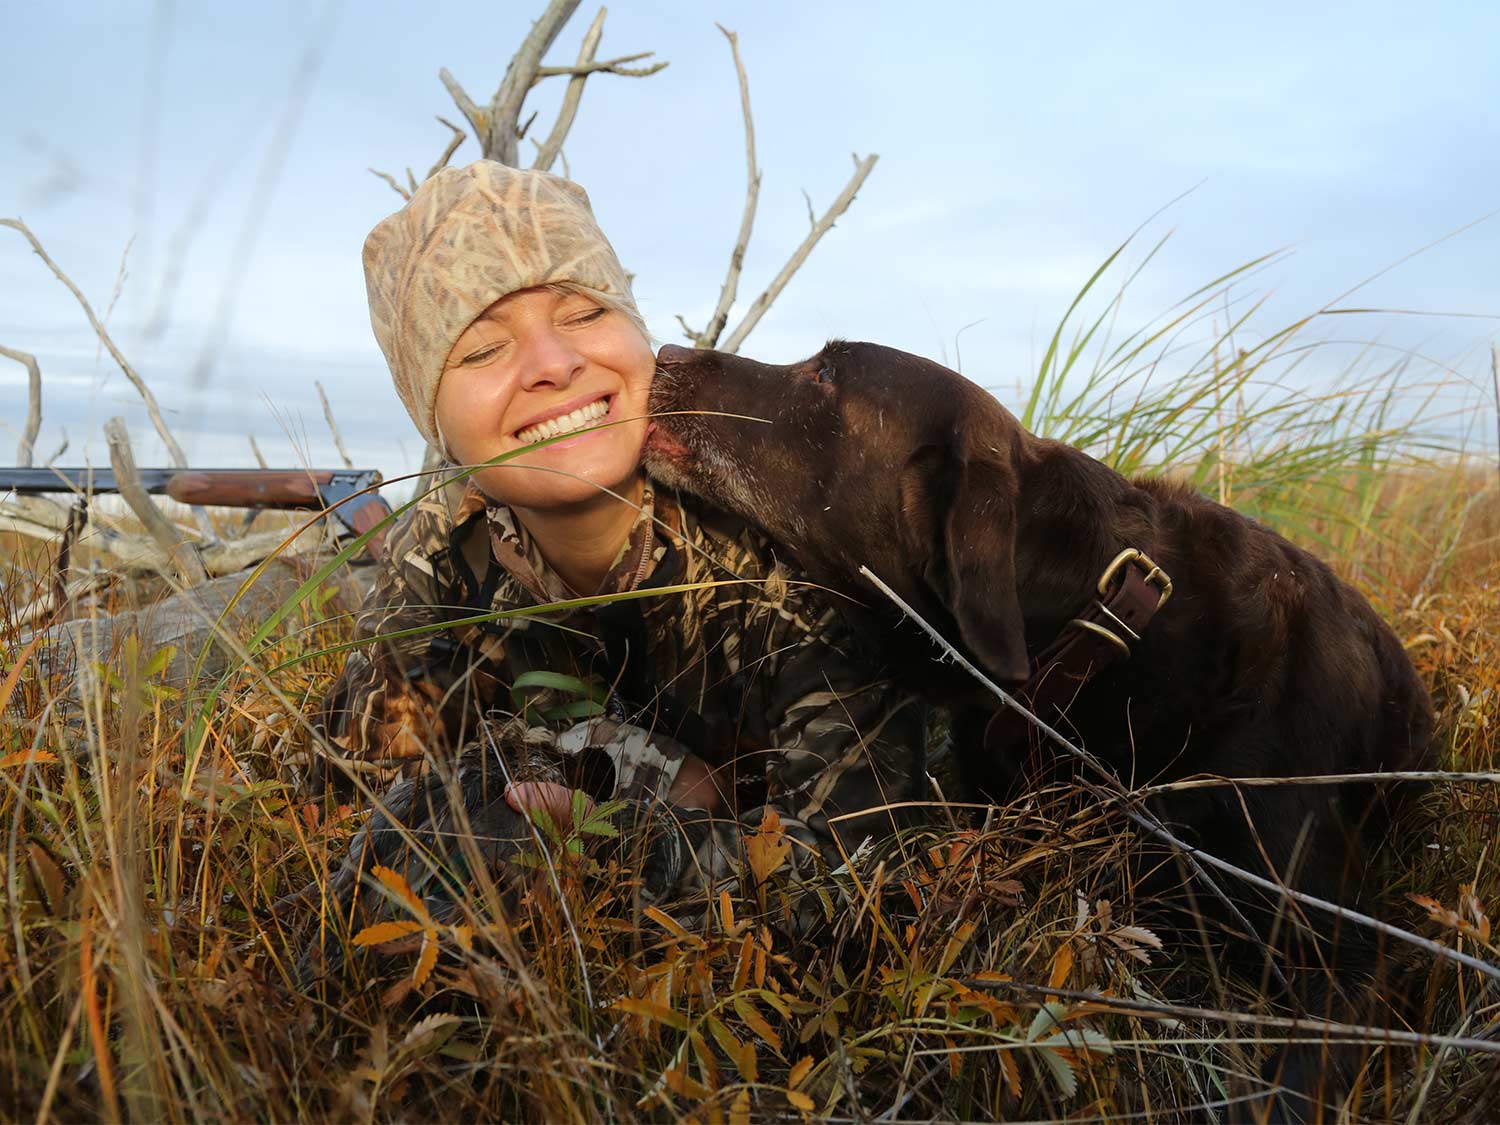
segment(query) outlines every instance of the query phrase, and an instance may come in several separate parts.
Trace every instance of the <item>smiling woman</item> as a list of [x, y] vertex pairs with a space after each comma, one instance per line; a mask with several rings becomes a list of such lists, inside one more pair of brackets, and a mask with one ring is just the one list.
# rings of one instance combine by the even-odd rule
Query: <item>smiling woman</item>
[[[888, 808], [925, 795], [925, 709], [866, 661], [825, 599], [784, 569], [771, 543], [736, 519], [652, 485], [642, 467], [648, 396], [656, 362], [621, 265], [595, 223], [582, 188], [554, 176], [485, 162], [439, 172], [369, 235], [364, 252], [372, 321], [401, 398], [417, 429], [455, 465], [474, 466], [512, 455], [424, 498], [394, 531], [373, 595], [356, 620], [361, 641], [323, 705], [324, 780], [407, 778], [382, 807], [403, 812], [405, 832], [369, 831], [335, 887], [355, 896], [362, 865], [402, 867], [412, 887], [436, 885], [441, 864], [413, 871], [414, 841], [440, 854], [456, 820], [504, 836], [508, 817], [543, 811], [563, 825], [589, 802], [613, 797], [622, 838], [637, 850], [642, 893], [652, 900], [703, 888], [738, 869], [742, 828], [774, 817], [797, 842], [785, 861], [798, 869], [839, 864], [866, 839], [887, 837], [909, 813]], [[457, 764], [463, 818], [437, 808], [447, 790], [417, 779], [434, 763]], [[512, 610], [564, 601], [576, 604], [542, 618], [514, 618]]]
[[481, 490], [516, 511], [552, 559], [567, 558], [579, 579], [574, 588], [592, 593], [610, 559], [595, 559], [592, 568], [563, 546], [587, 526], [598, 533], [590, 536], [607, 547], [625, 535], [636, 514], [618, 498], [639, 505], [644, 486], [640, 457], [647, 426], [647, 396], [656, 361], [646, 339], [626, 315], [567, 285], [553, 285], [514, 292], [494, 303], [463, 332], [447, 357], [435, 404], [435, 421], [447, 455], [461, 464], [478, 464], [542, 441], [547, 443], [515, 459], [474, 474]]

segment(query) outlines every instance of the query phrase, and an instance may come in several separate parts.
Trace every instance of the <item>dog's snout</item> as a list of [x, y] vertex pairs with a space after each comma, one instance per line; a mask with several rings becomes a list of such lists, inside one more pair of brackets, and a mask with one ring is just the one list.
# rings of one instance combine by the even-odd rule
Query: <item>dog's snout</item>
[[695, 353], [691, 349], [671, 344], [665, 344], [659, 350], [657, 356], [658, 367], [667, 368], [689, 361]]

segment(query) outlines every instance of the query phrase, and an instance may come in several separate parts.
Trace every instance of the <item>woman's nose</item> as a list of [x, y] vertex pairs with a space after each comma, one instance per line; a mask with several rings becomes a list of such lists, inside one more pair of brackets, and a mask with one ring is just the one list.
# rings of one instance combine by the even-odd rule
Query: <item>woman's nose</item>
[[522, 341], [522, 354], [523, 385], [529, 389], [546, 383], [566, 388], [585, 366], [584, 358], [573, 345], [567, 335], [549, 325], [529, 331]]

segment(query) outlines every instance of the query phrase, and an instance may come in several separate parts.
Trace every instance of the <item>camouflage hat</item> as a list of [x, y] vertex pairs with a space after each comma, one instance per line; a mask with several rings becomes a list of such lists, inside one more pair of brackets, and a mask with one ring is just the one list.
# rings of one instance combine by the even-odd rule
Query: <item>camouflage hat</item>
[[459, 336], [491, 303], [515, 291], [548, 284], [571, 283], [627, 314], [646, 334], [623, 267], [594, 219], [585, 190], [570, 181], [538, 171], [518, 170], [493, 161], [478, 161], [464, 168], [442, 170], [422, 184], [403, 208], [380, 222], [365, 240], [363, 256], [372, 326], [389, 365], [397, 393], [425, 440], [441, 448], [435, 417], [435, 402], [444, 364]]

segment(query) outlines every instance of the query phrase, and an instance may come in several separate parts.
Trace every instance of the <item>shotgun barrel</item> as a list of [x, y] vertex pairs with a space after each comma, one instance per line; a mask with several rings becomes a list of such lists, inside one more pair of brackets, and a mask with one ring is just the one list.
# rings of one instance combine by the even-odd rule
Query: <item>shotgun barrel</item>
[[[358, 535], [380, 524], [392, 511], [376, 490], [382, 478], [376, 470], [262, 469], [182, 469], [146, 468], [137, 470], [139, 482], [147, 492], [166, 495], [187, 505], [277, 509], [327, 510], [348, 530]], [[0, 468], [0, 495], [7, 491], [23, 494], [68, 493], [83, 497], [120, 491], [112, 470], [87, 467], [50, 467]], [[377, 557], [383, 547], [383, 532], [370, 538], [371, 555]]]

